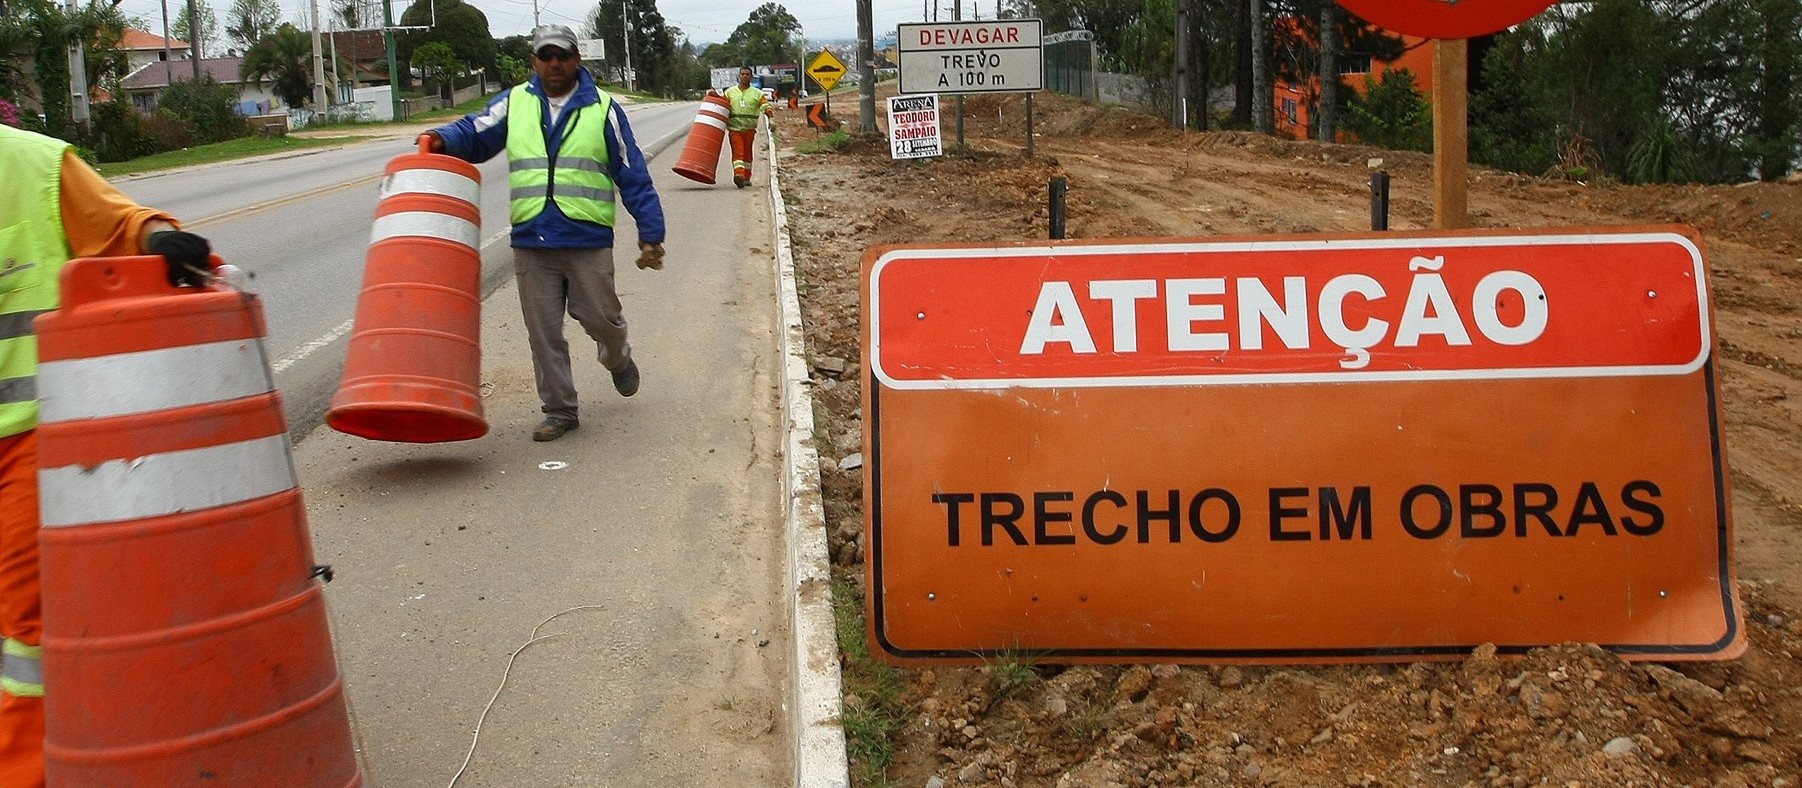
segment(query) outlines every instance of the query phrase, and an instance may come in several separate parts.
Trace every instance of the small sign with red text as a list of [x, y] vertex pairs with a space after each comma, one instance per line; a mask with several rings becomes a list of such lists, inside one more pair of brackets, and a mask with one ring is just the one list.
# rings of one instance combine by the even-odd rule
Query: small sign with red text
[[892, 159], [906, 159], [938, 156], [943, 154], [937, 94], [892, 96], [888, 98], [889, 135]]
[[1596, 643], [1634, 659], [1725, 659], [1745, 648], [1730, 556], [1726, 455], [1721, 443], [1706, 265], [1695, 231], [1683, 226], [1085, 242], [1005, 247], [887, 247], [864, 258], [865, 537], [872, 644], [890, 660], [964, 662], [1018, 652], [1049, 661], [1303, 662], [1457, 658], [1488, 642], [1506, 654], [1567, 641]]

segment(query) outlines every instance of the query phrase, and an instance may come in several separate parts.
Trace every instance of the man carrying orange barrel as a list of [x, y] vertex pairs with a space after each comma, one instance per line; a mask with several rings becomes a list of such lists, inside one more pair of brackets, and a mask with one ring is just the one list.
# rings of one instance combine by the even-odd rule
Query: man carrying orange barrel
[[5, 636], [0, 663], [0, 786], [18, 788], [44, 785], [43, 743], [44, 731], [38, 560], [39, 498], [36, 432], [38, 409], [36, 381], [37, 349], [32, 319], [59, 305], [59, 276], [64, 263], [74, 258], [155, 254], [165, 256], [172, 285], [195, 285], [204, 282], [210, 246], [204, 238], [177, 230], [169, 214], [136, 205], [79, 159], [68, 142], [0, 125], [0, 225], [0, 633]]
[[545, 420], [531, 433], [535, 441], [553, 441], [578, 426], [578, 402], [563, 325], [565, 311], [577, 320], [599, 347], [598, 356], [620, 394], [629, 397], [638, 391], [640, 376], [627, 339], [627, 325], [616, 289], [613, 254], [616, 189], [637, 224], [640, 268], [661, 269], [665, 228], [660, 200], [622, 108], [582, 69], [574, 32], [562, 24], [536, 27], [531, 43], [533, 75], [525, 82], [494, 97], [484, 110], [428, 132], [431, 150], [479, 164], [504, 150], [509, 158], [510, 214], [516, 279]]
[[733, 159], [735, 185], [741, 189], [750, 184], [755, 138], [760, 115], [768, 115], [772, 112], [767, 97], [760, 88], [751, 87], [752, 71], [748, 66], [739, 70], [737, 85], [727, 88], [723, 94], [730, 106], [727, 122], [728, 137]]

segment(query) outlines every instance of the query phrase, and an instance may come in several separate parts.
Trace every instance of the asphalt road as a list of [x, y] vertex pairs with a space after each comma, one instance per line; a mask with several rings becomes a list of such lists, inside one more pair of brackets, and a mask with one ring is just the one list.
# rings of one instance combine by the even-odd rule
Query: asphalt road
[[[769, 188], [761, 161], [755, 189], [733, 189], [724, 156], [713, 187], [692, 183], [670, 173], [697, 107], [691, 103], [630, 106], [635, 132], [651, 162], [670, 230], [665, 271], [636, 270], [631, 252], [618, 259], [618, 281], [644, 386], [632, 399], [619, 397], [574, 321], [567, 326], [581, 399], [581, 428], [552, 443], [533, 443], [528, 434], [541, 417], [510, 269], [504, 160], [483, 165], [482, 401], [490, 433], [477, 440], [443, 444], [385, 444], [339, 434], [319, 422], [340, 375], [383, 165], [414, 147], [408, 136], [121, 181], [130, 196], [170, 211], [212, 240], [221, 257], [254, 273], [269, 323], [267, 349], [287, 410], [315, 560], [336, 570], [326, 590], [336, 652], [367, 784], [382, 786], [770, 786], [788, 783], [794, 767], [786, 694], [792, 643], [786, 599], [779, 354]], [[637, 230], [623, 209], [617, 235], [629, 250]]]

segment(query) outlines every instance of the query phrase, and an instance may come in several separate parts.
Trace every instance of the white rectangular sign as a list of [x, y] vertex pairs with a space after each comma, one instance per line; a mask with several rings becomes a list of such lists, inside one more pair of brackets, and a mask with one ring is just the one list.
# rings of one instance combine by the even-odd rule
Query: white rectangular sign
[[1043, 89], [1043, 65], [1040, 19], [1016, 19], [987, 21], [922, 23], [904, 23], [897, 26], [900, 93], [972, 93], [1037, 91]]
[[605, 40], [597, 39], [577, 39], [577, 48], [583, 61], [597, 61], [605, 59]]
[[937, 94], [919, 95], [899, 95], [888, 98], [889, 137], [892, 159], [909, 159], [943, 155]]

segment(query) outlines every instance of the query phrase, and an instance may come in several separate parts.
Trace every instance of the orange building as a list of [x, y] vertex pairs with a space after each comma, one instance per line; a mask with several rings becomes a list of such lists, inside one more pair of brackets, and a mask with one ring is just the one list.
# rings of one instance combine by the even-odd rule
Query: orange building
[[[1368, 54], [1341, 52], [1339, 73], [1342, 89], [1362, 95], [1366, 89], [1366, 77], [1380, 80], [1385, 69], [1412, 71], [1416, 89], [1424, 96], [1431, 96], [1433, 74], [1433, 50], [1430, 39], [1401, 35], [1405, 51], [1394, 61], [1379, 60]], [[1317, 77], [1298, 84], [1276, 77], [1273, 84], [1273, 107], [1276, 134], [1295, 139], [1308, 139], [1310, 118], [1317, 105], [1321, 87]], [[1277, 24], [1290, 26], [1290, 36], [1298, 38], [1302, 35], [1293, 19], [1278, 20]]]

